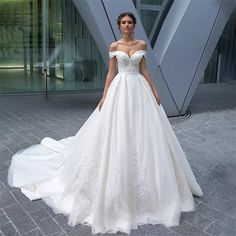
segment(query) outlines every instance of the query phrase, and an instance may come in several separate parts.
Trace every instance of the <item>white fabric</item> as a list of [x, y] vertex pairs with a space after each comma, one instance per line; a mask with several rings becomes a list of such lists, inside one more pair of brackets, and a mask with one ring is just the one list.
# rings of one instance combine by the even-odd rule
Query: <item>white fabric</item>
[[112, 81], [101, 111], [97, 107], [75, 136], [69, 139], [58, 141], [47, 138], [43, 140], [41, 144], [30, 147], [14, 155], [9, 170], [8, 181], [11, 186], [21, 188], [22, 192], [32, 200], [41, 198], [58, 213], [62, 213], [68, 216], [70, 226], [82, 223], [91, 225], [93, 233], [103, 233], [107, 232], [114, 233], [121, 231], [127, 233], [143, 224], [157, 224], [161, 223], [167, 226], [174, 226], [179, 224], [181, 211], [194, 211], [194, 202], [192, 194], [202, 197], [202, 191], [195, 178], [162, 107], [158, 105], [145, 78], [139, 72], [139, 64], [146, 51], [140, 50], [129, 57], [126, 53], [119, 51], [110, 52], [110, 57], [116, 56], [118, 63], [119, 72]]

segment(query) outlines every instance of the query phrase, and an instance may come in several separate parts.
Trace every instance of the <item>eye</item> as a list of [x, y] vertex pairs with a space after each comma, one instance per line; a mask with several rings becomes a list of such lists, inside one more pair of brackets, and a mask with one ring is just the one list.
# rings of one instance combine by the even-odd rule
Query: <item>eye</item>
[[134, 23], [131, 21], [121, 21], [121, 24], [127, 24], [125, 23], [132, 24]]

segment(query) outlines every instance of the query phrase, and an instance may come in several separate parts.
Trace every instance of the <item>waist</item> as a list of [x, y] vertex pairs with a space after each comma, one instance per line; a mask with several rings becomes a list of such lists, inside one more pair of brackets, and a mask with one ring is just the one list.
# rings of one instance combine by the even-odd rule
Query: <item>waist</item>
[[118, 71], [119, 74], [140, 74], [140, 71]]

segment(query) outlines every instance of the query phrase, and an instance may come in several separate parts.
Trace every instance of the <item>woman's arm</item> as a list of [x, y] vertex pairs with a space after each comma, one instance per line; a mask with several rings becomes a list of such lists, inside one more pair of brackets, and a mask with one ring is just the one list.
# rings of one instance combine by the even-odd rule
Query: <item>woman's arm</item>
[[[152, 80], [148, 71], [147, 72], [146, 61], [145, 57], [143, 57], [140, 63], [140, 72], [145, 78], [149, 84], [153, 94], [159, 106], [160, 104], [160, 97], [158, 93], [155, 85], [153, 80]], [[144, 47], [145, 51], [146, 49], [146, 44]]]
[[[99, 106], [99, 111], [100, 111], [105, 100], [108, 89], [115, 75], [116, 69], [116, 57], [112, 57], [111, 59], [110, 57], [109, 64], [108, 73], [107, 73], [105, 85], [102, 98], [101, 99], [98, 106]], [[110, 51], [114, 51], [115, 50], [114, 46], [115, 48], [114, 42], [110, 47]]]

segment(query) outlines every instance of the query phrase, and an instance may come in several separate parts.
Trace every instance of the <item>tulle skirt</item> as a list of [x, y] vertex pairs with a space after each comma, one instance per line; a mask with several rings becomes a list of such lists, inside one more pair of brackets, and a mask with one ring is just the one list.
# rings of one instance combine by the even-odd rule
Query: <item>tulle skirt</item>
[[15, 154], [9, 169], [8, 181], [11, 186], [20, 188], [23, 193], [31, 200], [42, 199], [57, 213], [61, 213], [68, 216], [69, 224], [73, 226], [80, 223], [90, 225], [94, 234], [107, 232], [114, 233], [120, 231], [126, 233], [142, 224], [163, 224], [168, 227], [179, 225], [181, 211], [194, 211], [194, 202], [193, 195], [202, 196], [202, 191], [196, 180], [162, 107], [158, 105], [145, 78], [140, 73], [119, 73], [113, 80], [110, 86], [101, 111], [97, 107], [75, 136], [57, 141], [50, 138], [44, 138], [40, 144], [32, 146]]

